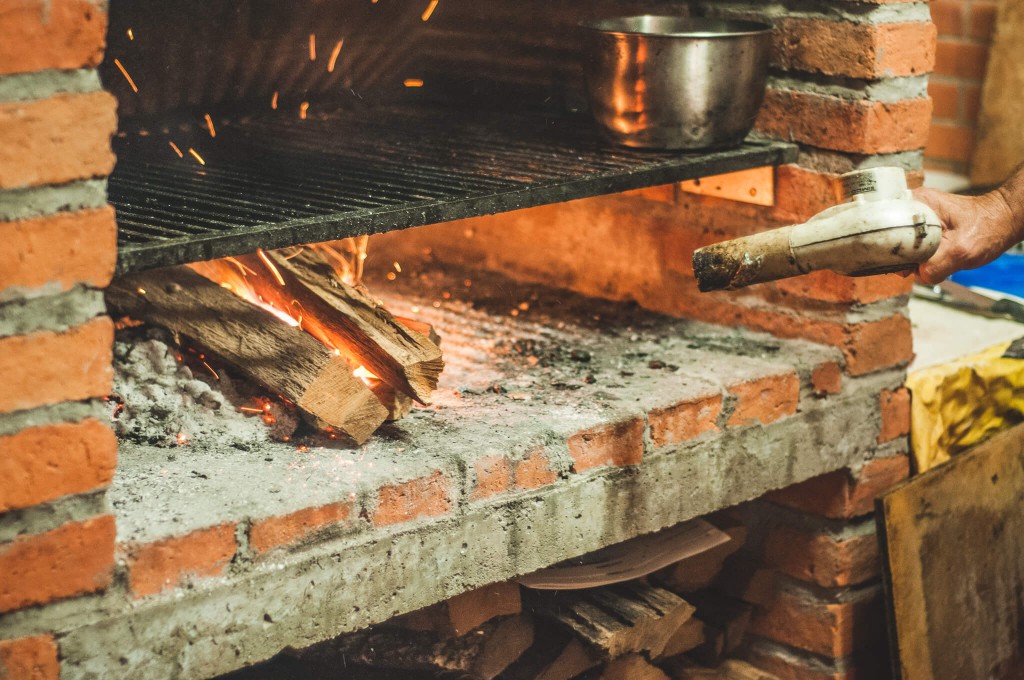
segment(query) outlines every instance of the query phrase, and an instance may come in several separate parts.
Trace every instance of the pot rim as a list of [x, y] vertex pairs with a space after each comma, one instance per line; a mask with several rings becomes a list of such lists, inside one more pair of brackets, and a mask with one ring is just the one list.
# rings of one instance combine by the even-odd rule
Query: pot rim
[[[603, 35], [639, 36], [647, 38], [681, 38], [714, 39], [769, 34], [773, 29], [773, 25], [753, 21], [669, 15], [643, 14], [618, 16], [580, 22], [581, 27]], [[630, 23], [638, 23], [649, 19], [664, 20], [670, 25], [678, 26], [680, 30], [658, 31], [630, 27]], [[726, 30], [715, 30], [709, 26], [726, 27]]]

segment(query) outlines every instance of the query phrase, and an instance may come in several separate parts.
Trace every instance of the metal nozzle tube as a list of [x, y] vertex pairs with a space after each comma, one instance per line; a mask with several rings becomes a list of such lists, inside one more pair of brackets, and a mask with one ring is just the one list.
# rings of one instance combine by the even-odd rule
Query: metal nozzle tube
[[693, 255], [694, 272], [700, 291], [705, 292], [716, 290], [733, 290], [753, 284], [789, 277], [803, 273], [792, 253], [789, 241], [792, 226], [790, 226], [707, 246], [696, 250]]

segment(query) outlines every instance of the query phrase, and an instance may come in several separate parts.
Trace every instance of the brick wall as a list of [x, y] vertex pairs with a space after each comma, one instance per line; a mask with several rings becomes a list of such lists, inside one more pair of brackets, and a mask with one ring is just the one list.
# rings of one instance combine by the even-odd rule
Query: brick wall
[[926, 153], [926, 167], [969, 174], [969, 163], [974, 150], [981, 94], [995, 22], [997, 3], [993, 0], [936, 0], [930, 4], [931, 14], [938, 31], [935, 68], [929, 80], [928, 91], [933, 100], [934, 110]]
[[[0, 239], [4, 244], [0, 260], [0, 445], [0, 628], [6, 614], [103, 591], [113, 580], [115, 523], [103, 494], [113, 475], [118, 445], [100, 405], [110, 390], [112, 325], [105, 313], [101, 288], [110, 281], [116, 258], [114, 213], [107, 204], [104, 178], [114, 166], [109, 140], [116, 127], [115, 99], [102, 90], [96, 70], [105, 46], [106, 4], [103, 0], [26, 0], [0, 11]], [[57, 678], [58, 646], [52, 635], [0, 640], [0, 678]]]

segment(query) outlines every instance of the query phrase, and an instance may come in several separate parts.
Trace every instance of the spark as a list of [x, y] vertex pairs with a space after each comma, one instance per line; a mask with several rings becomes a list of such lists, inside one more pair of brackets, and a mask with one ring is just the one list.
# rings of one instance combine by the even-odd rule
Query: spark
[[335, 68], [336, 62], [342, 48], [345, 39], [340, 39], [336, 44], [331, 54], [328, 65], [328, 72], [333, 72]]
[[278, 91], [274, 91], [272, 96], [271, 103], [271, 108], [275, 111], [278, 107], [278, 95], [279, 95]]
[[281, 287], [286, 286], [285, 281], [278, 270], [266, 254], [262, 249], [257, 249], [257, 254], [271, 272]]
[[425, 22], [429, 20], [431, 16], [438, 4], [439, 0], [432, 0], [428, 6], [421, 16], [422, 21]]
[[400, 265], [396, 260], [393, 264], [394, 269], [399, 273], [401, 273], [402, 269]]
[[397, 276], [395, 272], [388, 272], [386, 275], [387, 280], [392, 281], [396, 280]]
[[188, 442], [188, 436], [184, 433], [178, 433], [176, 437], [176, 441], [178, 445], [186, 445]]
[[218, 374], [207, 362], [203, 361], [203, 364], [218, 381], [220, 380], [220, 378]]
[[127, 36], [128, 36], [129, 40], [134, 41], [134, 34], [132, 28], [129, 27], [126, 32]]
[[188, 150], [191, 155], [202, 165], [206, 164], [204, 160], [191, 146]]
[[239, 261], [233, 257], [229, 256], [223, 259], [235, 265], [241, 272], [243, 277], [247, 276], [249, 274], [256, 276], [255, 272]]
[[307, 117], [307, 113], [309, 106], [309, 102], [302, 102], [300, 105], [300, 119], [305, 120]]
[[422, 79], [415, 79], [412, 78], [404, 80], [404, 86], [412, 88], [413, 87], [422, 87], [424, 83]]
[[295, 252], [288, 255], [283, 256], [285, 260], [290, 260], [296, 257], [304, 251], [304, 246], [297, 246]]
[[183, 154], [181, 151], [174, 142], [170, 141], [168, 142], [173, 151], [176, 153], [179, 158], [183, 158]]
[[140, 287], [138, 287], [137, 290], [139, 294], [144, 295], [146, 294], [146, 290], [144, 288]]
[[211, 138], [216, 138], [216, 131], [211, 117], [207, 112], [204, 116]]
[[138, 93], [139, 89], [125, 68], [118, 59], [115, 58], [114, 61], [115, 64], [122, 73], [125, 78], [135, 93]]
[[251, 407], [241, 406], [240, 409], [242, 411], [254, 413], [263, 413], [262, 409], [255, 408]]
[[309, 34], [309, 53], [310, 61], [316, 61], [316, 38], [315, 34]]

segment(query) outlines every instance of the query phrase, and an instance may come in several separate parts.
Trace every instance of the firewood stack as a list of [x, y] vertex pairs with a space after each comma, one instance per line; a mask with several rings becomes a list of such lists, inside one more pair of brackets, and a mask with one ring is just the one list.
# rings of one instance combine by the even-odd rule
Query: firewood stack
[[206, 353], [295, 405], [315, 426], [344, 434], [362, 444], [385, 420], [395, 420], [408, 413], [414, 401], [427, 405], [444, 365], [437, 337], [428, 325], [395, 317], [360, 289], [344, 282], [320, 252], [305, 248], [288, 257], [275, 251], [247, 256], [132, 274], [116, 280], [106, 292], [108, 306], [130, 318], [160, 326], [202, 348]]
[[296, 653], [288, 662], [300, 665], [307, 678], [334, 677], [344, 658], [345, 678], [468, 678], [486, 680], [776, 680], [773, 676], [733, 657], [743, 642], [745, 629], [754, 608], [769, 605], [775, 591], [774, 572], [754, 564], [737, 552], [747, 536], [743, 525], [725, 515], [714, 519], [729, 540], [641, 578], [615, 584], [574, 590], [536, 590], [509, 583], [491, 585], [388, 622]]

